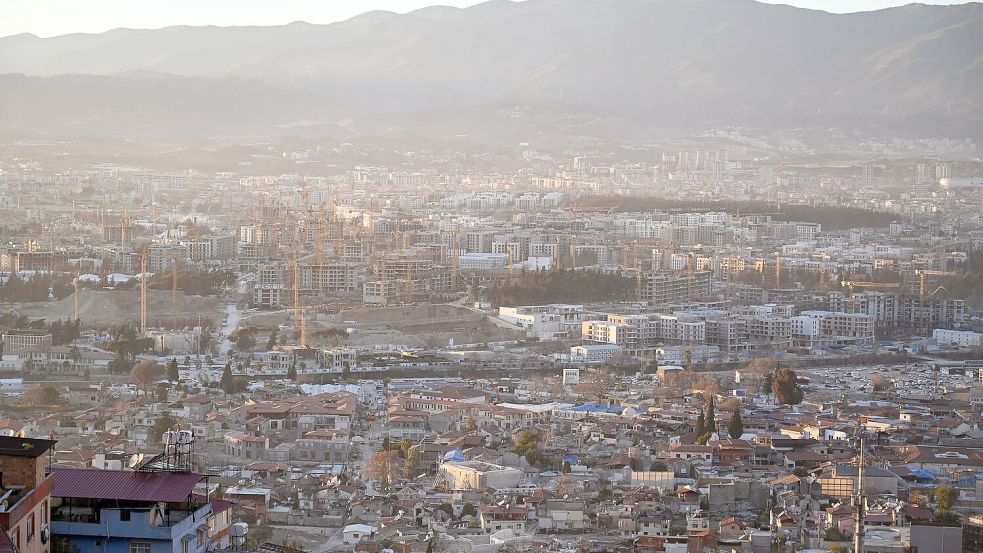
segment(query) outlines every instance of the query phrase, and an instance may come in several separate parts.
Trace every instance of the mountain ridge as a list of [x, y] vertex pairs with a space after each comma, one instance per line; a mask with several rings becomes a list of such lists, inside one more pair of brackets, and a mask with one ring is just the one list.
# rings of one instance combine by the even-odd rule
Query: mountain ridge
[[494, 0], [466, 8], [433, 6], [404, 14], [369, 12], [341, 22], [322, 25], [299, 22], [275, 26], [211, 27], [170, 26], [157, 30], [116, 29], [105, 33], [42, 38], [19, 35], [0, 38], [0, 73], [48, 77], [71, 73], [137, 80], [149, 74], [176, 76], [174, 81], [187, 84], [186, 78], [243, 79], [286, 94], [300, 94], [332, 113], [342, 98], [351, 107], [388, 113], [513, 103], [583, 105], [673, 126], [730, 125], [797, 126], [822, 113], [830, 125], [893, 125], [899, 122], [939, 118], [941, 126], [964, 125], [969, 131], [983, 120], [983, 101], [977, 93], [983, 82], [983, 3], [942, 6], [915, 4], [870, 12], [839, 14], [743, 0]]

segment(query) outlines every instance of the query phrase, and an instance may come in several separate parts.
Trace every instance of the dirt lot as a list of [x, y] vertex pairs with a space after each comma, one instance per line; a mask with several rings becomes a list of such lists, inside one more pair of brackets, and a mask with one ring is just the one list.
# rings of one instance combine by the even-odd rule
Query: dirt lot
[[522, 333], [500, 327], [481, 314], [466, 308], [446, 304], [434, 305], [387, 307], [347, 310], [335, 315], [321, 316], [317, 323], [326, 327], [353, 328], [357, 331], [350, 336], [348, 343], [355, 346], [371, 346], [377, 344], [400, 344], [412, 347], [431, 347], [446, 346], [453, 340], [454, 345], [494, 341], [515, 340], [523, 337]]
[[[140, 312], [140, 293], [138, 288], [133, 290], [102, 290], [98, 291], [82, 290], [80, 300], [80, 317], [84, 327], [115, 325], [125, 321], [138, 321]], [[176, 313], [179, 318], [196, 318], [200, 315], [205, 319], [220, 321], [225, 311], [224, 303], [217, 297], [187, 296], [178, 291], [176, 298]], [[32, 318], [40, 318], [48, 321], [63, 320], [70, 320], [74, 318], [74, 294], [60, 301], [22, 304], [16, 309], [21, 313]], [[172, 314], [171, 291], [148, 290], [148, 325], [155, 326], [155, 320], [169, 320]]]

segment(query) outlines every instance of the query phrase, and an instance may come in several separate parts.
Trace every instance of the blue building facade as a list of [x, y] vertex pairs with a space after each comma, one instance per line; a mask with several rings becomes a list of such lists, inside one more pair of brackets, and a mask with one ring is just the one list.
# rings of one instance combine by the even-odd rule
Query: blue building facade
[[55, 487], [52, 497], [51, 532], [54, 539], [63, 539], [78, 548], [79, 553], [204, 553], [208, 548], [210, 540], [208, 519], [212, 514], [212, 504], [193, 494], [194, 485], [202, 478], [196, 475], [182, 474], [66, 469], [55, 469]]

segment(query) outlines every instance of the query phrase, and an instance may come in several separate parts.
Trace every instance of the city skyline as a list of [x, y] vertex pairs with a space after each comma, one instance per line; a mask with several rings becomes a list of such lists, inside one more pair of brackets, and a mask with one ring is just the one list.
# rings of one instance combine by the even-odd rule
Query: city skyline
[[[380, 10], [404, 13], [432, 6], [445, 6], [466, 8], [483, 2], [473, 0], [383, 0], [319, 2], [312, 0], [293, 0], [275, 3], [262, 0], [211, 0], [207, 2], [181, 0], [155, 5], [145, 2], [138, 11], [132, 9], [132, 3], [121, 0], [95, 0], [86, 3], [87, 9], [79, 14], [76, 3], [69, 0], [6, 0], [0, 27], [0, 37], [26, 33], [47, 37], [78, 33], [99, 33], [118, 28], [153, 29], [179, 25], [202, 26], [212, 25], [221, 26], [277, 25], [300, 21], [316, 24], [326, 24], [346, 20], [370, 11]], [[876, 10], [910, 4], [900, 0], [796, 0], [788, 1], [762, 0], [770, 4], [782, 4], [834, 13], [846, 13]], [[935, 5], [964, 4], [966, 0], [945, 0], [919, 3]]]

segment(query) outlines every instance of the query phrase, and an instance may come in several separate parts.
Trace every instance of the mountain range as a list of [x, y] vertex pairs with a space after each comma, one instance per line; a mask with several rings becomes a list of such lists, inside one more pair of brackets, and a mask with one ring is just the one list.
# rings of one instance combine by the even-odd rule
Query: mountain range
[[327, 26], [302, 23], [264, 27], [171, 27], [155, 30], [118, 29], [99, 34], [76, 34], [45, 38], [25, 34], [0, 38], [0, 122], [9, 128], [51, 130], [97, 125], [123, 132], [186, 123], [200, 133], [232, 127], [241, 132], [261, 132], [303, 124], [336, 126], [338, 118], [414, 125], [414, 114], [441, 112], [462, 119], [495, 106], [529, 105], [560, 112], [588, 112], [667, 129], [691, 129], [735, 125], [769, 128], [832, 126], [927, 136], [940, 133], [979, 135], [983, 115], [983, 3], [932, 7], [918, 4], [871, 12], [835, 14], [744, 0], [493, 0], [468, 8], [432, 7], [404, 14], [373, 12]]

